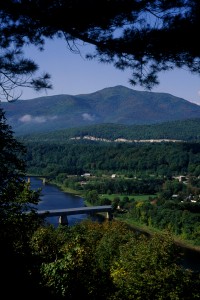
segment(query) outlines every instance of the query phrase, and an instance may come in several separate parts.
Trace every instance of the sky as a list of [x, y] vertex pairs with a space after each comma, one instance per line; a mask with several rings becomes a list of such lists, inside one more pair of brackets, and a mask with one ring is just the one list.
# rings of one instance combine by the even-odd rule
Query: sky
[[[44, 96], [48, 96], [64, 94], [70, 95], [89, 94], [105, 88], [120, 85], [139, 91], [144, 91], [145, 89], [140, 86], [133, 86], [129, 84], [129, 79], [131, 76], [131, 70], [121, 71], [109, 64], [103, 64], [93, 60], [89, 61], [84, 58], [84, 53], [87, 53], [88, 46], [79, 45], [79, 49], [83, 55], [71, 53], [67, 47], [65, 40], [59, 40], [48, 41], [45, 46], [45, 50], [41, 52], [35, 47], [32, 46], [25, 49], [26, 57], [33, 59], [39, 65], [39, 74], [47, 72], [51, 75], [51, 81], [53, 86], [52, 90], [37, 92], [28, 88], [20, 89], [23, 93], [20, 99], [26, 100]], [[177, 69], [172, 71], [166, 72], [159, 75], [160, 84], [151, 90], [153, 92], [169, 93], [170, 94], [179, 97], [196, 104], [200, 105], [200, 76], [193, 75], [187, 71]]]

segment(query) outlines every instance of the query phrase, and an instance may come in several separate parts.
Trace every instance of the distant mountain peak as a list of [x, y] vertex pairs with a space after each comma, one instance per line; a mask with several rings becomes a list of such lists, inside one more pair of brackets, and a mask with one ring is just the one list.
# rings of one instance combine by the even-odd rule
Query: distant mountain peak
[[6, 114], [6, 118], [16, 134], [21, 134], [35, 132], [47, 132], [61, 129], [78, 127], [82, 126], [108, 123], [129, 125], [154, 124], [170, 121], [183, 120], [196, 118], [200, 118], [200, 106], [178, 97], [165, 93], [158, 93], [146, 91], [139, 91], [120, 85], [112, 87], [108, 87], [90, 94], [68, 95], [64, 94], [60, 95], [40, 97], [26, 101], [22, 99], [12, 103], [0, 103]]

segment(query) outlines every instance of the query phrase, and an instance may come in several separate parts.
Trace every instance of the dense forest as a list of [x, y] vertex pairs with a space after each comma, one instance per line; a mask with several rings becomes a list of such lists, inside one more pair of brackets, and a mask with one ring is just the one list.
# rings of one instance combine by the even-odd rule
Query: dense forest
[[87, 141], [72, 141], [61, 144], [44, 142], [28, 142], [24, 143], [27, 148], [27, 154], [26, 159], [29, 173], [36, 174], [46, 175], [54, 177], [60, 173], [64, 173], [74, 175], [80, 175], [86, 172], [94, 174], [101, 173], [113, 173], [124, 174], [131, 176], [145, 174], [164, 177], [188, 174], [200, 176], [200, 143], [142, 143], [125, 144], [127, 143], [102, 143]]
[[82, 138], [89, 136], [92, 136], [101, 139], [106, 139], [112, 141], [119, 139], [135, 140], [156, 139], [167, 139], [192, 142], [200, 142], [200, 118], [190, 119], [176, 121], [164, 122], [158, 124], [144, 125], [127, 125], [110, 123], [70, 128], [51, 132], [33, 134], [35, 133], [20, 136], [20, 141], [33, 141], [37, 142], [40, 141], [62, 143], [73, 138], [79, 137]]

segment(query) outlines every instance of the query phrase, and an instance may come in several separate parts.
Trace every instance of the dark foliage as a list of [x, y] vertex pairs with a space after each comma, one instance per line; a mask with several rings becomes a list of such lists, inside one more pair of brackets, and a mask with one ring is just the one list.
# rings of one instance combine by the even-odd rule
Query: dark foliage
[[[26, 168], [24, 159], [25, 155], [25, 147], [14, 139], [13, 133], [5, 118], [4, 112], [0, 109], [0, 195], [0, 235], [1, 245], [0, 249], [1, 279], [1, 293], [7, 297], [27, 295], [27, 289], [31, 290], [33, 288], [34, 284], [30, 278], [30, 270], [34, 268], [31, 254], [29, 246], [29, 240], [31, 235], [34, 231], [41, 223], [36, 216], [32, 207], [38, 203], [39, 199], [39, 191], [32, 191], [25, 180], [25, 168]], [[33, 210], [33, 214], [27, 215], [25, 212], [32, 209]]]
[[[38, 68], [33, 61], [22, 58], [18, 55], [25, 44], [33, 44], [40, 49], [44, 48], [45, 39], [64, 38], [70, 51], [80, 53], [78, 46], [79, 40], [94, 46], [94, 52], [87, 54], [87, 59], [97, 59], [103, 63], [111, 63], [117, 68], [122, 70], [129, 68], [133, 74], [129, 81], [134, 85], [138, 83], [150, 89], [158, 82], [157, 74], [162, 71], [170, 70], [176, 67], [185, 68], [198, 75], [200, 71], [200, 49], [196, 41], [198, 34], [200, 18], [199, 0], [153, 1], [122, 0], [102, 1], [57, 1], [53, 0], [45, 1], [24, 0], [22, 1], [11, 0], [1, 1], [0, 8], [1, 34], [0, 44], [1, 50], [1, 73], [3, 77], [1, 83], [2, 92], [8, 99], [10, 95], [9, 90], [14, 86], [24, 84], [15, 78], [11, 81], [13, 76], [31, 74]], [[49, 87], [47, 74], [43, 78], [30, 80], [30, 84], [36, 88]], [[13, 51], [11, 46], [19, 50]], [[8, 88], [8, 82], [12, 83]], [[8, 73], [4, 74], [5, 69]]]

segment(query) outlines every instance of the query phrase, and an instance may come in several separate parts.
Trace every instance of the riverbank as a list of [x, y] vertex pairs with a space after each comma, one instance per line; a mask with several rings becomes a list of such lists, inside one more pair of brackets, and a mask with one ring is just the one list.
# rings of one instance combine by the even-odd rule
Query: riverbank
[[[164, 232], [160, 230], [159, 229], [150, 227], [140, 224], [136, 222], [132, 219], [126, 218], [126, 217], [121, 215], [120, 217], [116, 216], [115, 217], [116, 220], [127, 223], [127, 224], [135, 230], [146, 233], [147, 234], [152, 235], [156, 233], [158, 233], [162, 234]], [[172, 235], [175, 243], [179, 246], [192, 250], [199, 252], [200, 252], [200, 246], [193, 245], [190, 241], [184, 240], [179, 237], [180, 236]], [[54, 181], [50, 181], [49, 183], [56, 186], [64, 192], [78, 196], [84, 198], [84, 194], [79, 191], [64, 187], [62, 184], [58, 184], [58, 183]], [[87, 207], [88, 205], [88, 204], [85, 200], [84, 202]]]
[[[158, 233], [162, 234], [163, 232], [163, 231], [156, 228], [149, 227], [138, 223], [131, 219], [120, 217], [115, 217], [115, 219], [119, 221], [124, 222], [134, 229], [149, 235], [151, 236], [152, 235]], [[172, 234], [174, 242], [179, 246], [192, 250], [199, 252], [200, 252], [200, 246], [196, 246], [191, 244], [190, 241], [187, 241], [180, 238]]]
[[83, 197], [83, 193], [80, 192], [82, 191], [78, 191], [70, 188], [67, 188], [61, 184], [56, 183], [58, 182], [52, 181], [48, 181], [50, 182], [46, 182], [52, 185], [54, 185], [58, 187], [58, 188], [64, 192], [71, 194], [76, 196]]

